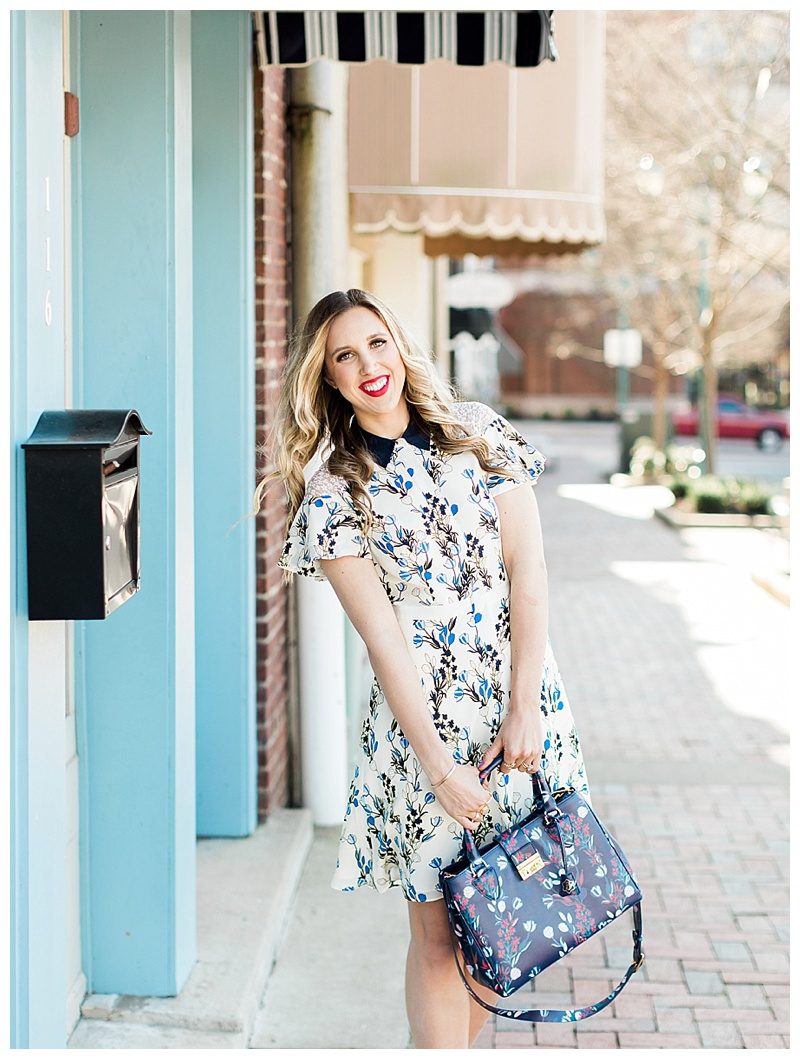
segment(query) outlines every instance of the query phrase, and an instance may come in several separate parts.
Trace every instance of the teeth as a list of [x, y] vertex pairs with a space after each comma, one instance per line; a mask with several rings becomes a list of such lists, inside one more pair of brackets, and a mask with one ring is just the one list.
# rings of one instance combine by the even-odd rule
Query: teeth
[[369, 392], [372, 392], [381, 389], [385, 384], [387, 377], [383, 377], [379, 382], [373, 384], [365, 385], [361, 388]]

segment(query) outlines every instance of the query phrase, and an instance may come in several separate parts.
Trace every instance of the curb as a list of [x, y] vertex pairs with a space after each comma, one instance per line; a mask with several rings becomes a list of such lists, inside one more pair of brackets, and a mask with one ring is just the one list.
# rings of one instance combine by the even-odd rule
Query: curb
[[670, 507], [656, 509], [655, 514], [670, 525], [676, 528], [754, 528], [758, 529], [769, 528], [782, 529], [782, 520], [779, 516], [767, 515], [727, 514], [686, 512]]
[[313, 840], [311, 813], [306, 809], [278, 809], [249, 837], [197, 840], [197, 959], [179, 994], [171, 997], [88, 994], [81, 1007], [82, 1015], [69, 1039], [67, 1047], [164, 1047], [246, 1047], [258, 1011], [259, 1003], [291, 915], [300, 877]]
[[755, 570], [751, 572], [751, 578], [756, 585], [767, 592], [774, 598], [786, 607], [790, 606], [789, 578], [778, 579], [773, 575], [769, 573]]

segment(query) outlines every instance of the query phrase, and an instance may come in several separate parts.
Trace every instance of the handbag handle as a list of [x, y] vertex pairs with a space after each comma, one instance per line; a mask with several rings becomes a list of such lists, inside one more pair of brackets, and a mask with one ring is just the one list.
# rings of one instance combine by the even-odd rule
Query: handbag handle
[[[545, 811], [545, 818], [549, 823], [549, 819], [556, 819], [562, 814], [554, 799], [551, 788], [543, 770], [541, 768], [530, 774], [535, 796], [542, 801]], [[479, 778], [482, 783], [491, 773], [503, 763], [503, 754], [501, 753], [479, 771]]]
[[471, 986], [461, 966], [449, 904], [445, 901], [450, 927], [450, 937], [458, 972], [466, 988], [475, 1001], [487, 1011], [509, 1018], [529, 1022], [566, 1022], [579, 1021], [597, 1013], [611, 1003], [627, 984], [632, 974], [639, 969], [645, 959], [641, 948], [642, 929], [641, 900], [631, 907], [634, 919], [633, 940], [633, 961], [616, 987], [603, 999], [593, 1004], [577, 1009], [521, 1009], [496, 1007], [484, 1001]]

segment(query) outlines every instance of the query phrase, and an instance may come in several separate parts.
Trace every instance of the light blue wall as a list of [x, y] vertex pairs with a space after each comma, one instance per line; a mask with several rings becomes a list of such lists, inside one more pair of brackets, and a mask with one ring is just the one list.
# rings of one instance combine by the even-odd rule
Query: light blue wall
[[12, 98], [12, 249], [11, 332], [12, 367], [11, 432], [12, 452], [11, 539], [15, 581], [11, 601], [11, 954], [11, 1045], [18, 1048], [51, 1048], [64, 1046], [66, 1014], [65, 951], [65, 758], [66, 626], [64, 622], [28, 622], [23, 453], [19, 446], [29, 436], [42, 410], [65, 406], [64, 303], [64, 213], [62, 63], [62, 24], [60, 11], [14, 11], [11, 20]]
[[90, 991], [171, 996], [179, 991], [195, 962], [195, 741], [193, 387], [191, 20], [190, 12], [82, 11], [71, 15], [75, 78], [82, 112], [74, 175], [74, 264], [75, 404], [81, 407], [136, 408], [153, 434], [141, 444], [141, 592], [103, 622], [76, 623], [76, 687], [81, 786], [82, 921], [85, 970]]
[[197, 688], [197, 833], [206, 836], [242, 836], [253, 832], [257, 818], [257, 770], [255, 661], [255, 520], [245, 519], [234, 526], [250, 509], [255, 480], [253, 132], [250, 12], [214, 11], [192, 13], [193, 89], [194, 260], [195, 517]]

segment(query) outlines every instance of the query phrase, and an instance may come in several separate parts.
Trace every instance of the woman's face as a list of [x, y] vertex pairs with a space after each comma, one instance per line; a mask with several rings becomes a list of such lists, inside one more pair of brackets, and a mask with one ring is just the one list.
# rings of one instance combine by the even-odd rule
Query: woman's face
[[324, 374], [353, 407], [358, 421], [369, 431], [372, 416], [381, 416], [395, 411], [400, 403], [405, 406], [403, 391], [406, 377], [405, 368], [397, 346], [382, 320], [375, 312], [363, 306], [357, 306], [343, 312], [334, 319], [329, 332], [326, 346]]

